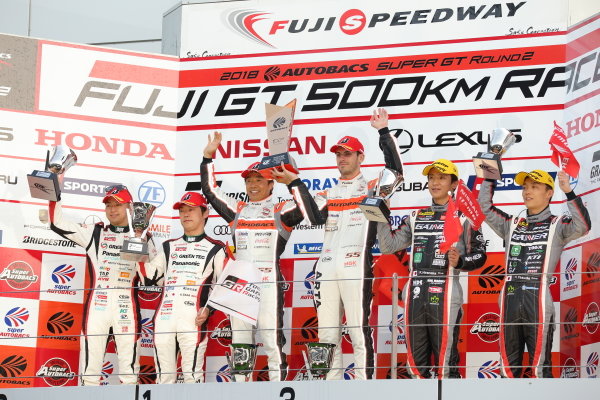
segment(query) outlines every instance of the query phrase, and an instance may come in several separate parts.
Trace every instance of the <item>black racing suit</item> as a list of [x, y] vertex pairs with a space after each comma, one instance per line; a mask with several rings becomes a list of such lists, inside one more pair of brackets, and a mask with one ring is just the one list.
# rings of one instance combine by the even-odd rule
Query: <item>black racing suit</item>
[[[506, 242], [506, 254], [507, 276], [500, 298], [500, 350], [503, 375], [507, 377], [520, 377], [522, 372], [523, 354], [526, 345], [529, 353], [533, 377], [552, 377], [551, 368], [551, 351], [554, 326], [554, 305], [549, 289], [549, 278], [554, 272], [564, 246], [570, 241], [579, 238], [588, 232], [591, 227], [590, 217], [581, 199], [572, 192], [567, 194], [567, 205], [571, 216], [564, 215], [560, 217], [552, 215], [549, 206], [538, 214], [532, 215], [525, 213], [514, 216], [501, 211], [493, 205], [492, 199], [496, 181], [486, 180], [482, 184], [478, 199], [485, 214], [487, 224]], [[523, 323], [529, 323], [532, 325], [519, 325]]]
[[390, 254], [411, 246], [410, 277], [403, 290], [405, 308], [407, 359], [407, 369], [413, 378], [431, 378], [431, 357], [433, 353], [433, 366], [438, 368], [438, 378], [461, 378], [457, 367], [459, 359], [457, 345], [463, 302], [462, 288], [459, 281], [459, 271], [471, 271], [483, 266], [487, 258], [485, 242], [480, 231], [474, 230], [469, 222], [464, 216], [460, 216], [463, 232], [456, 246], [460, 255], [457, 267], [449, 268], [448, 255], [439, 253], [439, 247], [441, 243], [447, 206], [434, 205], [414, 212], [403, 220], [399, 227], [392, 232], [388, 223], [378, 223], [378, 238], [381, 251], [385, 254]]

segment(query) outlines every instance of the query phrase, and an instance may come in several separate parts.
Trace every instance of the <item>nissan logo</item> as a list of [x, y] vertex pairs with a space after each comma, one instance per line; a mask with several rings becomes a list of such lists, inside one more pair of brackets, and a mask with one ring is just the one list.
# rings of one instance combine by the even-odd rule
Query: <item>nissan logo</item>
[[226, 225], [218, 225], [213, 228], [213, 233], [217, 235], [229, 235], [231, 234], [231, 230], [230, 226]]

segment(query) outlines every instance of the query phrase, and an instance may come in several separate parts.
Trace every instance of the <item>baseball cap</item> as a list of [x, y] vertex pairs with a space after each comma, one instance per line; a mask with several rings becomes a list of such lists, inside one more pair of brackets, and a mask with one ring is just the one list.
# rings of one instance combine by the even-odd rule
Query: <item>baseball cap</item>
[[438, 169], [441, 173], [445, 174], [454, 175], [458, 178], [458, 170], [454, 163], [449, 160], [445, 159], [439, 159], [424, 168], [422, 174], [427, 176], [432, 168]]
[[256, 172], [254, 173], [259, 173], [258, 167], [260, 164], [261, 163], [257, 161], [248, 166], [246, 170], [241, 173], [242, 178], [247, 178], [251, 173]]
[[350, 136], [345, 136], [339, 140], [335, 145], [331, 147], [330, 151], [335, 153], [338, 147], [341, 147], [349, 151], [356, 151], [364, 154], [364, 148], [361, 142], [357, 138]]
[[535, 181], [541, 183], [548, 185], [554, 190], [554, 180], [551, 175], [546, 172], [542, 170], [534, 170], [530, 172], [519, 172], [515, 177], [515, 183], [521, 186], [524, 184], [526, 178], [530, 178]]
[[105, 197], [102, 199], [103, 203], [107, 203], [111, 198], [115, 199], [119, 203], [129, 203], [133, 201], [132, 195], [128, 190], [126, 186], [122, 185], [115, 185], [107, 188]]
[[196, 192], [186, 192], [181, 198], [181, 200], [173, 205], [173, 209], [179, 209], [182, 205], [187, 205], [191, 207], [199, 207], [208, 208], [206, 198], [202, 195]]

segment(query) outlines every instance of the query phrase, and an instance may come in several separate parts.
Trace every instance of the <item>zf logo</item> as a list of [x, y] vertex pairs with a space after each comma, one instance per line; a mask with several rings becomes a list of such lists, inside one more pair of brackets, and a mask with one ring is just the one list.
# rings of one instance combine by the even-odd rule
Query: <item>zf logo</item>
[[145, 181], [140, 187], [138, 191], [138, 197], [140, 201], [149, 203], [154, 205], [157, 207], [161, 206], [164, 203], [166, 194], [165, 190], [159, 182], [155, 181]]

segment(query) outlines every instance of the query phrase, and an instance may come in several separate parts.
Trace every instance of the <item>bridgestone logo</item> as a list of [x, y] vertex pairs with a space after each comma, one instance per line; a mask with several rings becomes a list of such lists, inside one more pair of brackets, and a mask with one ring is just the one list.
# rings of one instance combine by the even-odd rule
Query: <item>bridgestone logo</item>
[[67, 247], [76, 247], [76, 243], [70, 240], [60, 239], [37, 238], [35, 237], [26, 235], [23, 239], [23, 244], [36, 244], [52, 246]]

